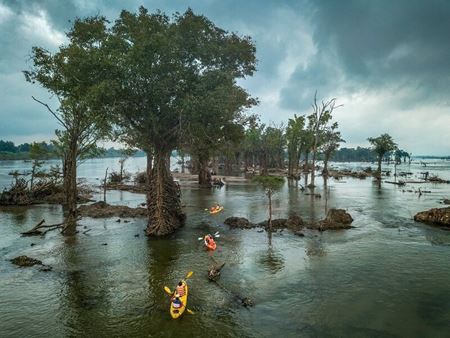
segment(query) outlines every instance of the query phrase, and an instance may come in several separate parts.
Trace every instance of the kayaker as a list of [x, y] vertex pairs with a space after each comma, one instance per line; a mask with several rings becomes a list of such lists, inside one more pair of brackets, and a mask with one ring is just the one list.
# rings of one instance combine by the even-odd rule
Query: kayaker
[[181, 280], [176, 288], [176, 290], [177, 294], [181, 297], [183, 297], [185, 293], [185, 288], [182, 281]]
[[182, 307], [182, 303], [177, 294], [175, 297], [175, 298], [172, 303], [174, 308], [178, 308]]
[[213, 246], [215, 243], [215, 242], [213, 238], [210, 234], [209, 234], [205, 236], [205, 245], [211, 247], [209, 246]]

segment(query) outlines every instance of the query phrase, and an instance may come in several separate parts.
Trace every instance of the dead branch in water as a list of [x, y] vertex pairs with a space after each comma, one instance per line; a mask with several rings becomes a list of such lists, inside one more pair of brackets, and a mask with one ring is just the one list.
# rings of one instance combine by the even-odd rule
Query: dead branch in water
[[[43, 219], [31, 229], [27, 231], [21, 233], [22, 236], [34, 236], [39, 235], [44, 236], [47, 232], [61, 228], [65, 225], [65, 222], [58, 223], [56, 224], [44, 225], [45, 221], [45, 219]], [[82, 218], [78, 218], [77, 221], [80, 219]], [[42, 229], [47, 229], [43, 231]]]

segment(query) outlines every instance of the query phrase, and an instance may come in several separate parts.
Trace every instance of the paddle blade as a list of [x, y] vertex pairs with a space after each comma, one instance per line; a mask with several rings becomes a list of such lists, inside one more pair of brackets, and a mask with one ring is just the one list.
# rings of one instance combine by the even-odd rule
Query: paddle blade
[[193, 274], [193, 271], [189, 271], [186, 276], [185, 279], [186, 279], [190, 278]]
[[220, 234], [218, 234], [213, 237], [218, 238], [220, 237]]
[[203, 239], [203, 237], [199, 237], [198, 239], [199, 241]]
[[165, 292], [169, 295], [172, 295], [172, 292], [169, 287], [165, 286], [164, 287]]
[[186, 309], [187, 313], [191, 314], [192, 315], [196, 314], [195, 313], [195, 312], [189, 309]]

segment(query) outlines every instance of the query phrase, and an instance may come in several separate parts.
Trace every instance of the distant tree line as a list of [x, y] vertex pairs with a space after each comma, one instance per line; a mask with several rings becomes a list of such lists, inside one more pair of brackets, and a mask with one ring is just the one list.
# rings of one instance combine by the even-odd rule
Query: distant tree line
[[[26, 160], [33, 159], [33, 156], [31, 152], [33, 145], [38, 145], [40, 148], [40, 153], [37, 155], [40, 160], [53, 159], [60, 158], [56, 152], [56, 147], [52, 142], [48, 143], [44, 141], [42, 142], [23, 143], [16, 146], [14, 142], [8, 141], [0, 140], [0, 160]], [[109, 148], [98, 148], [98, 150], [94, 157], [102, 158], [117, 157], [123, 157], [123, 150], [111, 147]], [[145, 156], [144, 152], [140, 150], [133, 151], [133, 156]]]

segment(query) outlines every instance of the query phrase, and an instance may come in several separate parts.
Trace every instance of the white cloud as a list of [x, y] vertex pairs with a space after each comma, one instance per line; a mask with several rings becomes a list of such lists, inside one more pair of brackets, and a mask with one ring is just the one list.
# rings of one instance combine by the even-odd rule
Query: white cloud
[[0, 24], [1, 24], [9, 20], [13, 14], [12, 10], [4, 4], [0, 3]]
[[34, 40], [45, 41], [49, 43], [54, 47], [61, 45], [65, 40], [65, 35], [52, 27], [44, 10], [38, 10], [36, 14], [34, 13], [24, 13], [21, 17], [21, 32], [27, 36], [30, 40]]

